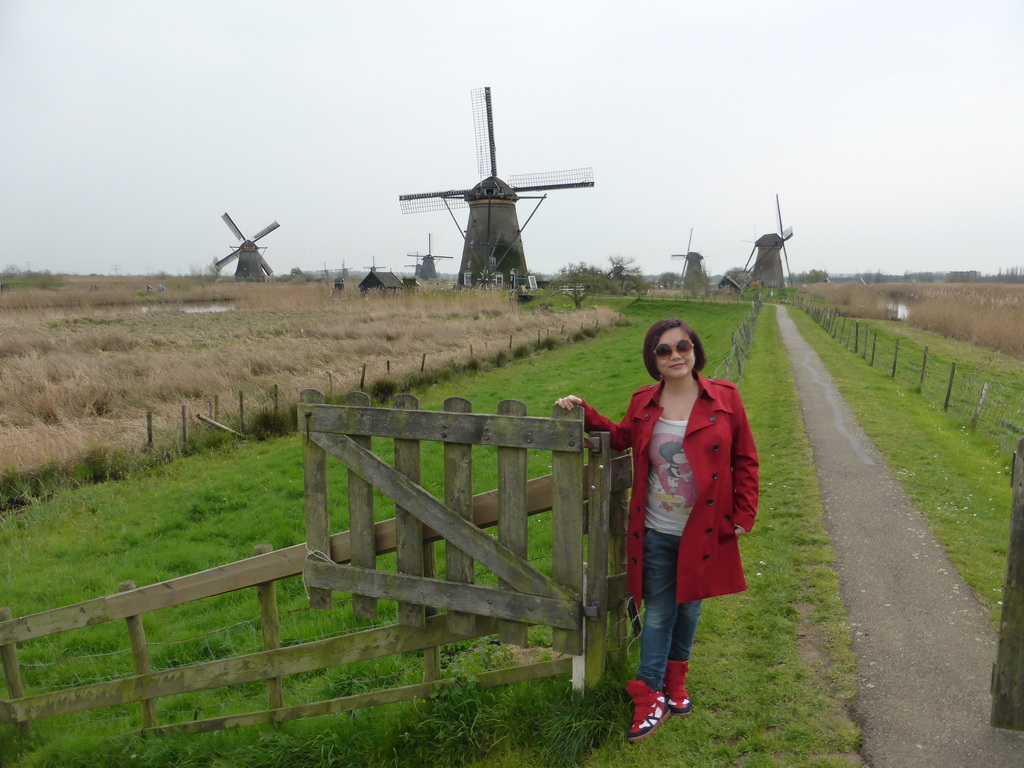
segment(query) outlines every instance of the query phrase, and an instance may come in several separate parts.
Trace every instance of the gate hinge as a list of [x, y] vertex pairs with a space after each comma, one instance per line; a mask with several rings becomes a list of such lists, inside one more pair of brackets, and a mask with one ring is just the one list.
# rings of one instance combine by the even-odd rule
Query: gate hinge
[[595, 619], [599, 618], [599, 605], [583, 605], [583, 613], [585, 617], [591, 619]]

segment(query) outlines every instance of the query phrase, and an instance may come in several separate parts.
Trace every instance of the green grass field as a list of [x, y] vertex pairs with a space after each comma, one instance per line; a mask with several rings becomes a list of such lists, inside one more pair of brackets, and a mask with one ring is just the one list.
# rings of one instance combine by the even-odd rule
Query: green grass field
[[[471, 765], [492, 768], [559, 765], [654, 767], [663, 765], [846, 766], [857, 747], [860, 733], [846, 715], [856, 682], [813, 466], [788, 365], [779, 365], [783, 353], [773, 311], [762, 311], [741, 389], [757, 440], [763, 472], [759, 524], [742, 545], [750, 590], [707, 602], [691, 669], [694, 715], [670, 721], [655, 737], [636, 746], [624, 742], [630, 707], [622, 689], [636, 658], [611, 670], [605, 685], [581, 700], [572, 694], [565, 679], [486, 690], [468, 685], [419, 703], [288, 724], [276, 729], [250, 729], [199, 736], [140, 739], [116, 735], [138, 727], [137, 707], [41, 722], [27, 741], [9, 727], [0, 727], [0, 766], [326, 766]], [[0, 603], [21, 615], [114, 592], [123, 579], [147, 584], [249, 556], [257, 542], [282, 547], [304, 540], [301, 453], [297, 438], [286, 438], [190, 457], [123, 481], [65, 493], [0, 522]], [[995, 610], [1002, 576], [1009, 483], [1001, 457], [979, 438], [945, 426], [941, 411], [915, 406], [912, 398], [842, 349], [799, 312], [791, 311], [912, 496], [931, 519], [968, 581]], [[749, 305], [637, 301], [623, 309], [628, 323], [595, 339], [516, 360], [507, 366], [419, 392], [422, 408], [435, 409], [453, 394], [471, 399], [477, 412], [491, 412], [508, 397], [526, 402], [530, 415], [548, 415], [557, 396], [578, 393], [612, 418], [622, 415], [631, 390], [649, 381], [638, 352], [648, 324], [664, 316], [681, 316], [699, 330], [709, 354], [709, 371], [728, 350], [730, 335], [749, 312]], [[146, 616], [156, 668], [259, 649], [254, 599], [227, 596]], [[18, 646], [29, 692], [130, 672], [123, 628], [113, 623]], [[406, 679], [408, 663], [394, 659], [367, 667], [286, 681], [287, 696], [308, 700]], [[302, 610], [305, 598], [298, 578], [278, 584], [285, 639], [327, 636], [359, 623], [343, 607], [328, 614]], [[202, 708], [203, 717], [261, 707], [262, 690], [254, 688], [183, 696], [159, 704], [169, 721]], [[505, 662], [501, 649], [468, 643], [445, 655], [458, 675]], [[493, 462], [482, 453], [473, 463], [477, 491], [495, 487]], [[424, 486], [439, 493], [439, 460], [424, 452]], [[343, 472], [329, 472], [331, 499], [345, 498]], [[885, 424], [898, 403], [903, 430]], [[951, 476], [960, 490], [956, 510], [949, 506]], [[335, 507], [334, 530], [347, 528], [342, 509]], [[549, 471], [535, 456], [533, 474]], [[379, 518], [393, 514], [381, 504]]]

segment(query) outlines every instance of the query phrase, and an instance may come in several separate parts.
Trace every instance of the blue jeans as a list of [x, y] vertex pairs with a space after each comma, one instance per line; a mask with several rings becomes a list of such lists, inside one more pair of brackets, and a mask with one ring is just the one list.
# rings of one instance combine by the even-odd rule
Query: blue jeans
[[677, 567], [680, 537], [660, 533], [648, 528], [645, 532], [642, 594], [644, 610], [643, 615], [643, 626], [640, 639], [640, 662], [636, 677], [653, 690], [662, 690], [668, 660], [688, 661], [697, 627], [702, 601], [676, 603]]

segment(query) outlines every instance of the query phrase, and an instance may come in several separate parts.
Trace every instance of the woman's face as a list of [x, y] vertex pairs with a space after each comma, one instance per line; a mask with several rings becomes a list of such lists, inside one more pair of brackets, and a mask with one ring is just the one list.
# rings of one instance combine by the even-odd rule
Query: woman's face
[[691, 343], [690, 349], [684, 352], [680, 352], [677, 347], [678, 343], [683, 340], [690, 341], [689, 335], [680, 328], [676, 327], [668, 330], [659, 337], [657, 346], [666, 345], [671, 349], [670, 355], [664, 358], [656, 355], [656, 362], [657, 368], [663, 380], [682, 379], [692, 376], [695, 362], [695, 353]]

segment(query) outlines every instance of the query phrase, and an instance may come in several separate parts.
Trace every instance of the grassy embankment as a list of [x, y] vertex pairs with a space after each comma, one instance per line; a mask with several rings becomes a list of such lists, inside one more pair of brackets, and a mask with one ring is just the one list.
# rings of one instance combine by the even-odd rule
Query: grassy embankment
[[[759, 321], [742, 388], [763, 459], [761, 516], [756, 532], [742, 543], [751, 588], [744, 594], [708, 601], [693, 664], [694, 716], [669, 723], [656, 737], [636, 747], [622, 741], [630, 710], [620, 687], [627, 672], [615, 671], [606, 686], [581, 701], [572, 697], [565, 680], [484, 691], [469, 685], [422, 703], [286, 725], [280, 728], [144, 740], [113, 735], [139, 725], [133, 706], [39, 724], [31, 742], [17, 742], [12, 728], [2, 732], [8, 763], [21, 766], [156, 765], [228, 766], [437, 765], [523, 766], [585, 763], [592, 766], [731, 765], [848, 765], [859, 735], [843, 712], [853, 692], [852, 664], [807, 441], [800, 431], [793, 379], [777, 362], [782, 345], [770, 311]], [[69, 492], [5, 521], [0, 529], [0, 605], [11, 605], [18, 615], [112, 592], [121, 580], [149, 583], [247, 556], [258, 541], [282, 547], [303, 539], [300, 450], [292, 438], [188, 458], [128, 481]], [[635, 303], [626, 312], [635, 325], [587, 341], [421, 393], [423, 408], [436, 408], [452, 393], [471, 399], [477, 411], [491, 411], [502, 398], [521, 398], [537, 416], [549, 413], [555, 397], [574, 390], [611, 416], [621, 415], [630, 391], [646, 379], [637, 351], [648, 323], [669, 313], [685, 315], [701, 333], [715, 363], [729, 347], [729, 335], [748, 312], [743, 305]], [[146, 616], [156, 669], [254, 649], [258, 641], [254, 604], [246, 597], [229, 596]], [[107, 625], [23, 645], [19, 650], [30, 692], [130, 671], [121, 627]], [[291, 701], [402, 683], [415, 661], [394, 659], [285, 682]], [[334, 634], [356, 625], [344, 603], [328, 615], [303, 610], [302, 584], [295, 579], [278, 585], [286, 642]], [[162, 718], [186, 719], [200, 707], [205, 717], [262, 706], [263, 691], [254, 685], [243, 690], [176, 697], [158, 704]], [[448, 674], [471, 675], [474, 670], [508, 662], [508, 652], [495, 645], [467, 644], [445, 649]], [[494, 488], [493, 465], [482, 456], [474, 462], [476, 487]], [[438, 493], [438, 460], [426, 454], [423, 483]], [[330, 498], [343, 498], [343, 472], [331, 472]], [[538, 533], [531, 557], [544, 568], [544, 537]], [[343, 510], [337, 510], [334, 528], [344, 528]], [[540, 475], [548, 469], [535, 460], [531, 470]], [[545, 639], [543, 631], [530, 636], [539, 647]]]

